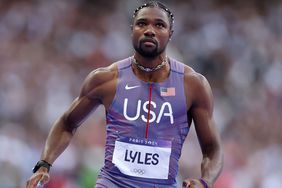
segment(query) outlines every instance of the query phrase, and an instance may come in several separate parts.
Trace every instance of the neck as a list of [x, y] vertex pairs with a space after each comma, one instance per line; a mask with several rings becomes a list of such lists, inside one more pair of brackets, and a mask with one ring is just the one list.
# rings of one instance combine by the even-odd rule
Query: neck
[[[164, 57], [160, 56], [157, 58], [151, 59], [147, 59], [143, 57], [140, 57], [138, 58], [136, 54], [133, 56], [132, 57], [132, 63], [136, 65], [136, 67], [142, 71], [147, 72], [147, 73], [154, 72], [166, 66], [168, 60], [167, 56]], [[141, 60], [136, 60], [139, 59], [140, 59]]]

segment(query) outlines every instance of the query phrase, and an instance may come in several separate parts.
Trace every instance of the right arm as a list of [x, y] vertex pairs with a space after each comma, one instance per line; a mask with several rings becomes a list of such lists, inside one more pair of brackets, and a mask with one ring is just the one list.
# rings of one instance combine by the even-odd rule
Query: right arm
[[76, 131], [79, 126], [92, 110], [96, 108], [100, 103], [98, 99], [90, 99], [85, 95], [81, 94], [78, 98], [76, 98], [73, 102], [68, 110], [56, 121], [51, 129], [47, 138], [45, 146], [41, 156], [41, 160], [44, 160], [51, 164], [55, 161], [58, 157], [66, 148], [69, 144]]
[[[104, 92], [105, 85], [108, 85], [109, 80], [113, 75], [108, 69], [104, 68], [105, 69], [99, 69], [90, 73], [84, 82], [80, 94], [73, 102], [67, 111], [57, 120], [55, 122], [50, 131], [48, 136], [41, 156], [41, 160], [47, 161], [48, 163], [52, 164], [66, 148], [69, 144], [76, 130], [92, 111], [96, 109], [100, 104], [103, 104]], [[27, 181], [27, 188], [35, 188], [39, 181], [40, 181], [44, 184], [49, 180], [49, 176], [46, 167], [42, 167]]]

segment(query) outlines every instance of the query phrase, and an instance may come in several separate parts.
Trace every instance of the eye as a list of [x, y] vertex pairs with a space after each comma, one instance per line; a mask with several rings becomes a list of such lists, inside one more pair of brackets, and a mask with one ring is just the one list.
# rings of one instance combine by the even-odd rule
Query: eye
[[136, 23], [137, 26], [142, 27], [146, 25], [146, 23], [142, 21], [140, 21]]
[[161, 23], [156, 23], [156, 26], [159, 28], [166, 28], [166, 25], [165, 24], [160, 22]]

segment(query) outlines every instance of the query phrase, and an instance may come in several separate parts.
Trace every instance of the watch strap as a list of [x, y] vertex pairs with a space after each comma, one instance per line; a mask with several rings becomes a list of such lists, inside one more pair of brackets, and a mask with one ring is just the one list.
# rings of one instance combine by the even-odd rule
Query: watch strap
[[47, 168], [47, 169], [49, 173], [50, 168], [52, 165], [46, 161], [45, 160], [41, 160], [37, 162], [32, 171], [33, 173], [37, 172], [37, 171], [40, 167], [44, 167]]

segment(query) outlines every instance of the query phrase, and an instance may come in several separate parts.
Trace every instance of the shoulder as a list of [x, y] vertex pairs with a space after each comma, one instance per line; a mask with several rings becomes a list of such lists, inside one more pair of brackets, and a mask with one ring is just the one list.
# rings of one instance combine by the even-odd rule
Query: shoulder
[[174, 64], [173, 66], [175, 70], [181, 70], [181, 72], [184, 72], [184, 83], [187, 87], [188, 85], [190, 90], [191, 88], [192, 87], [205, 87], [208, 83], [207, 79], [201, 74], [197, 72], [191, 67], [187, 65], [186, 64], [174, 59]]
[[90, 84], [90, 86], [94, 85], [94, 86], [102, 84], [108, 81], [110, 81], [118, 77], [118, 69], [119, 69], [124, 66], [126, 66], [129, 58], [114, 62], [110, 65], [106, 67], [101, 67], [96, 69], [89, 73], [85, 80], [85, 84]]
[[115, 81], [118, 76], [118, 70], [117, 63], [114, 63], [110, 65], [110, 66], [98, 68], [90, 72], [85, 79], [83, 83], [82, 88], [81, 95], [88, 95], [90, 92], [92, 96], [93, 95], [93, 91], [95, 93], [94, 91], [97, 91], [102, 88], [110, 82]]
[[197, 72], [192, 68], [186, 65], [185, 64], [184, 71], [184, 75], [185, 83], [190, 85], [191, 84], [193, 86], [206, 86], [204, 85], [208, 84], [208, 82], [206, 78], [201, 74]]
[[185, 65], [184, 72], [184, 77], [185, 91], [187, 99], [188, 100], [190, 101], [190, 105], [192, 105], [196, 103], [200, 103], [204, 102], [205, 103], [209, 103], [213, 101], [212, 97], [213, 99], [211, 88], [209, 83], [207, 79], [201, 74], [197, 72], [189, 66]]
[[89, 83], [94, 83], [95, 85], [98, 84], [106, 82], [112, 79], [117, 76], [118, 72], [117, 65], [118, 64], [114, 63], [110, 65], [110, 66], [98, 68], [90, 72], [86, 78], [86, 81]]

